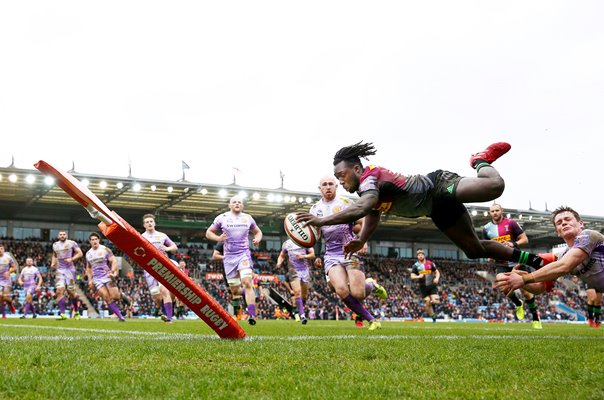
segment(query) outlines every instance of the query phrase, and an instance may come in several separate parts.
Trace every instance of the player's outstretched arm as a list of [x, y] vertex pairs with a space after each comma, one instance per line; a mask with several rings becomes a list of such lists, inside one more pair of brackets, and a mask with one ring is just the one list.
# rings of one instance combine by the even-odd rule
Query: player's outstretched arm
[[352, 223], [364, 217], [370, 213], [373, 208], [377, 205], [378, 199], [377, 195], [371, 193], [367, 193], [350, 206], [339, 212], [326, 217], [320, 218], [308, 213], [297, 213], [296, 222], [304, 222], [307, 224], [320, 227], [326, 225], [337, 225], [341, 224]]

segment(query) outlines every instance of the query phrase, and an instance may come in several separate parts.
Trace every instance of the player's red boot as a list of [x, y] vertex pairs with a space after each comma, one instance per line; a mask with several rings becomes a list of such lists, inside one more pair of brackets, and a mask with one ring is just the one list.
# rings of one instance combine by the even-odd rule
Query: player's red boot
[[482, 162], [490, 164], [495, 161], [511, 149], [511, 144], [504, 142], [497, 142], [489, 146], [484, 150], [471, 156], [470, 160], [470, 164], [473, 169]]
[[557, 260], [557, 257], [552, 253], [539, 253], [538, 256], [543, 260], [543, 264], [542, 266], [548, 265], [548, 264], [553, 262]]
[[[537, 255], [543, 260], [543, 264], [540, 268], [551, 263], [555, 261], [557, 261], [557, 256], [552, 253], [541, 253]], [[547, 281], [543, 282], [545, 291], [549, 293], [553, 290], [554, 286], [555, 286], [556, 280], [552, 280], [554, 281]]]

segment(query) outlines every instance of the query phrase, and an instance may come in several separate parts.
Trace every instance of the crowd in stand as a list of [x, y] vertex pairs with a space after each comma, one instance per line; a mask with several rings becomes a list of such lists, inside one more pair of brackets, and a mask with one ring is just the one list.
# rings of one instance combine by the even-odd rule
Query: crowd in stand
[[[487, 276], [494, 273], [492, 265], [436, 259], [435, 263], [441, 272], [442, 278], [439, 284], [441, 303], [436, 310], [438, 317], [446, 319], [476, 319], [492, 321], [514, 321], [513, 307], [502, 292], [492, 289]], [[366, 307], [376, 316], [386, 318], [418, 319], [423, 317], [423, 305], [417, 285], [410, 280], [410, 269], [415, 259], [388, 258], [368, 255], [365, 259], [366, 274], [381, 283], [388, 291], [388, 298], [382, 301], [370, 295], [366, 300]], [[6, 250], [14, 256], [19, 266], [23, 266], [26, 257], [33, 257], [35, 265], [40, 268], [44, 283], [36, 298], [36, 308], [40, 315], [56, 315], [54, 275], [50, 267], [53, 243], [36, 240], [13, 240], [1, 238]], [[157, 313], [143, 276], [143, 270], [108, 241], [105, 245], [113, 250], [116, 256], [123, 257], [134, 268], [131, 272], [121, 274], [118, 284], [124, 298], [122, 305], [126, 315], [137, 317], [154, 317]], [[192, 245], [179, 249], [179, 256], [186, 258], [189, 275], [226, 309], [229, 305], [229, 292], [223, 279], [206, 280], [206, 273], [223, 273], [222, 266], [219, 262], [210, 262], [211, 250], [199, 245]], [[338, 299], [333, 290], [329, 288], [321, 268], [312, 268], [312, 284], [306, 304], [310, 319], [350, 319], [350, 312]], [[557, 285], [553, 292], [538, 296], [539, 311], [543, 320], [573, 319], [574, 315], [568, 315], [558, 311], [555, 304], [559, 301], [582, 313], [586, 306], [583, 291], [578, 287]], [[289, 293], [282, 281], [256, 279], [258, 319], [270, 319], [279, 314], [275, 303], [268, 294], [271, 287], [289, 300]], [[255, 272], [260, 275], [275, 275], [282, 278], [285, 271], [276, 269], [277, 251], [255, 254]], [[84, 259], [79, 259], [77, 265], [79, 286], [96, 312], [106, 311], [106, 306], [88, 286], [84, 272]], [[20, 289], [15, 283], [13, 297], [15, 307], [19, 310], [22, 306]], [[89, 249], [88, 243], [79, 243], [84, 253]], [[86, 302], [81, 302], [83, 310], [87, 307]]]

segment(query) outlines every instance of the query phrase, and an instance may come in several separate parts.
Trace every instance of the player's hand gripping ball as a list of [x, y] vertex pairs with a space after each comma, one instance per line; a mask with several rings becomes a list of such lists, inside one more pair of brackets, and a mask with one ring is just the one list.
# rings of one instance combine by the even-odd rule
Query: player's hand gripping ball
[[296, 213], [290, 213], [285, 217], [284, 224], [284, 228], [287, 235], [293, 242], [302, 247], [308, 248], [313, 247], [320, 238], [319, 230], [315, 227], [310, 225], [305, 225], [302, 223], [296, 222]]

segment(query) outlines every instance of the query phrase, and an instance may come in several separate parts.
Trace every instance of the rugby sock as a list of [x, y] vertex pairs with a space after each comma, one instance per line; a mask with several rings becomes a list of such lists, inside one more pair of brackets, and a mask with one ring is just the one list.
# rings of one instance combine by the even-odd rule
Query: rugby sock
[[173, 306], [172, 308], [173, 303], [171, 302], [164, 303], [165, 316], [166, 314], [167, 321], [171, 321], [173, 317]]
[[109, 310], [110, 310], [120, 319], [124, 319], [124, 318], [120, 311], [118, 307], [113, 300], [108, 306]]
[[238, 315], [239, 311], [241, 307], [239, 299], [233, 299], [232, 303], [233, 309], [233, 313], [235, 316]]
[[540, 320], [535, 297], [526, 300], [526, 303], [532, 315], [533, 321], [538, 321]]
[[370, 322], [375, 319], [365, 308], [359, 301], [350, 294], [346, 298], [342, 299], [345, 304], [354, 312], [358, 315], [362, 316], [362, 318]]
[[66, 300], [64, 296], [59, 300], [58, 304], [59, 306], [59, 312], [60, 314], [64, 314], [65, 312], [65, 306]]
[[72, 306], [74, 311], [77, 312], [78, 312], [78, 296], [74, 296], [71, 300], [72, 300]]
[[3, 301], [0, 304], [0, 311], [2, 315], [3, 319], [4, 318], [6, 317], [5, 304]]
[[304, 313], [304, 306], [303, 301], [301, 297], [297, 297], [296, 299], [296, 303], [298, 311], [298, 313], [302, 318], [305, 314]]
[[594, 309], [593, 311], [594, 306], [589, 304], [587, 306], [587, 313], [589, 321], [594, 319]]
[[250, 318], [256, 318], [256, 304], [248, 304], [247, 309], [248, 313]]
[[487, 166], [491, 166], [491, 164], [486, 161], [480, 159], [476, 159], [473, 163], [473, 167], [478, 173], [480, 169]]
[[593, 318], [594, 322], [598, 322], [600, 321], [601, 309], [601, 305], [599, 306], [593, 306]]
[[26, 316], [28, 314], [30, 307], [30, 303], [26, 303], [24, 309], [24, 314], [22, 315]]
[[543, 259], [537, 255], [524, 251], [514, 248], [512, 256], [509, 261], [530, 266], [537, 269], [541, 268], [543, 265]]
[[366, 296], [368, 296], [373, 293], [374, 289], [375, 291], [375, 286], [372, 281], [368, 282], [366, 280], [365, 285], [365, 290]]
[[513, 302], [516, 307], [520, 307], [522, 305], [522, 301], [518, 298], [515, 292], [515, 291], [509, 295], [509, 299]]

